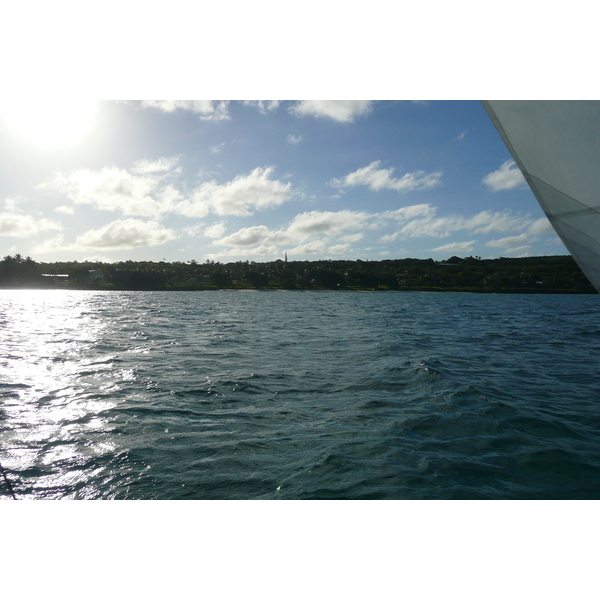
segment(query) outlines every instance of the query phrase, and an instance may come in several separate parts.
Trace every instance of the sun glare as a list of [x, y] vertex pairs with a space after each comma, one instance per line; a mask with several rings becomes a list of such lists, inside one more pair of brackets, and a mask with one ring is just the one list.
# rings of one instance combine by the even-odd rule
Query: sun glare
[[83, 100], [36, 100], [0, 100], [0, 113], [7, 126], [20, 136], [24, 137], [37, 144], [44, 146], [62, 146], [78, 141], [91, 129], [96, 113], [96, 106], [94, 102]]

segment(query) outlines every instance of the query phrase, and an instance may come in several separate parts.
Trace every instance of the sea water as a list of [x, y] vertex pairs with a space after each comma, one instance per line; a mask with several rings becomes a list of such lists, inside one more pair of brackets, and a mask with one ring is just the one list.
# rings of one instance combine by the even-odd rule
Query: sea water
[[[0, 463], [17, 499], [555, 499], [600, 498], [600, 299], [594, 295], [520, 295], [378, 292], [113, 292], [2, 290], [0, 294]], [[0, 499], [12, 497], [5, 480], [0, 477]]]

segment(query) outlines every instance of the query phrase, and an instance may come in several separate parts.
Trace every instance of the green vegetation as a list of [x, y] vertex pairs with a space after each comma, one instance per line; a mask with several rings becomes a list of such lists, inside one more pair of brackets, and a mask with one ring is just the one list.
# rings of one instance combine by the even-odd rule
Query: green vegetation
[[224, 264], [207, 260], [204, 264], [195, 261], [166, 263], [146, 261], [110, 263], [92, 262], [71, 262], [37, 263], [30, 258], [18, 255], [5, 257], [0, 263], [0, 287], [121, 290], [200, 290], [233, 289], [305, 289], [439, 291], [526, 293], [596, 293], [571, 256], [557, 256], [487, 259], [469, 256], [465, 258], [453, 257], [440, 261], [407, 258], [377, 261], [348, 260], [286, 261], [279, 260], [261, 263], [241, 261]]

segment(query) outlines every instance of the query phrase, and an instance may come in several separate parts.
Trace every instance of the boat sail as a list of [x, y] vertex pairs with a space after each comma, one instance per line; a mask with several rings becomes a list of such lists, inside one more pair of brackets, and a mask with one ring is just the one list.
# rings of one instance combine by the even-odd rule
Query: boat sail
[[597, 290], [600, 291], [600, 101], [483, 101], [484, 106], [526, 180], [557, 233], [582, 270]]

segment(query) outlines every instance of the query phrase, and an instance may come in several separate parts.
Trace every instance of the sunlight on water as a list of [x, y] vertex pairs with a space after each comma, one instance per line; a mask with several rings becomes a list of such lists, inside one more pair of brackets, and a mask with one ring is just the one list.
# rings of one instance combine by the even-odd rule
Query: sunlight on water
[[[469, 294], [231, 293], [36, 291], [0, 290], [0, 461], [19, 499], [68, 498], [166, 499], [485, 498], [600, 498], [600, 328], [600, 305], [596, 296], [525, 296]], [[8, 486], [0, 481], [0, 499], [10, 499]]]
[[[64, 489], [77, 487], [78, 482], [84, 487], [90, 475], [82, 468], [91, 458], [114, 453], [115, 443], [98, 440], [112, 428], [102, 414], [116, 403], [109, 392], [118, 386], [114, 379], [118, 374], [111, 370], [110, 356], [98, 356], [97, 351], [90, 352], [106, 327], [106, 322], [90, 307], [94, 294], [31, 290], [2, 291], [4, 301], [0, 320], [4, 323], [0, 355], [0, 393], [3, 397], [0, 440], [3, 466], [8, 471], [21, 473], [21, 496], [64, 496]], [[73, 496], [85, 498], [86, 492], [83, 488]], [[33, 484], [28, 482], [28, 476], [38, 476]]]

